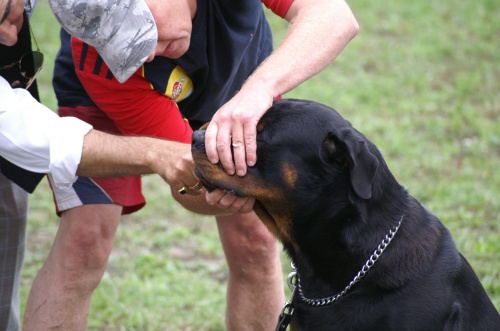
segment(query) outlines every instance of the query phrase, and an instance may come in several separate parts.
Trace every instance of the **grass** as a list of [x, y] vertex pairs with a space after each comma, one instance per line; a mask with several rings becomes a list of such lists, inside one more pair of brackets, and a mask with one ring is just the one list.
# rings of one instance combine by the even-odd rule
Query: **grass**
[[[379, 147], [396, 178], [418, 199], [436, 214], [451, 231], [459, 249], [473, 266], [496, 307], [500, 309], [500, 133], [499, 129], [500, 109], [500, 21], [496, 15], [500, 10], [500, 2], [494, 0], [430, 2], [417, 2], [353, 0], [349, 3], [360, 24], [360, 33], [330, 67], [285, 96], [316, 100], [334, 107]], [[116, 242], [106, 273], [92, 300], [88, 330], [224, 330], [225, 288], [227, 269], [213, 218], [197, 216], [183, 210], [172, 200], [168, 188], [158, 176], [147, 176], [144, 192], [149, 204], [140, 212], [124, 218], [118, 230]], [[44, 182], [31, 197], [29, 237], [22, 287], [22, 303], [24, 307], [32, 280], [48, 253], [58, 225], [48, 185]], [[39, 80], [42, 102], [52, 109], [56, 109], [56, 103], [50, 82], [52, 74], [52, 62], [58, 48], [58, 25], [45, 2], [39, 2], [33, 20], [34, 34], [47, 59]], [[278, 43], [286, 31], [286, 23], [272, 16], [271, 23]], [[283, 257], [284, 275], [290, 270]]]

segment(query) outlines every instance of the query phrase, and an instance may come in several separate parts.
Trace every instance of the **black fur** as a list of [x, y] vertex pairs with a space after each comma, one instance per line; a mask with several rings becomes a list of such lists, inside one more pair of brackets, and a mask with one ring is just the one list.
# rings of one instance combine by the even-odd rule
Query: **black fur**
[[255, 209], [266, 225], [283, 243], [285, 249], [297, 266], [305, 296], [309, 298], [322, 298], [331, 296], [343, 290], [355, 276], [388, 232], [403, 218], [401, 227], [386, 251], [364, 278], [336, 303], [322, 307], [311, 307], [296, 296], [292, 328], [298, 330], [500, 330], [500, 317], [468, 262], [458, 251], [450, 233], [435, 215], [425, 208], [395, 180], [377, 147], [354, 128], [334, 110], [324, 105], [310, 101], [286, 99], [277, 101], [261, 119], [258, 135], [258, 161], [256, 166], [249, 169], [246, 177], [228, 176], [219, 168], [208, 163], [204, 151], [204, 131], [196, 132], [193, 137], [193, 152], [198, 174], [206, 186], [228, 189], [239, 195], [254, 196], [257, 200]]

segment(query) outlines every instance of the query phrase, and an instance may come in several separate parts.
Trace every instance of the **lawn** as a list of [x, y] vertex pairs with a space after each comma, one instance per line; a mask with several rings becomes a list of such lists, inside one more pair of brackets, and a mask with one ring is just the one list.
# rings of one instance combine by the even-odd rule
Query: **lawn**
[[[472, 265], [496, 306], [500, 308], [500, 81], [500, 2], [496, 0], [463, 1], [451, 0], [443, 2], [421, 1], [410, 2], [353, 0], [349, 3], [359, 22], [360, 32], [335, 62], [323, 72], [289, 93], [285, 97], [312, 99], [334, 107], [380, 148], [396, 178], [418, 199], [438, 216], [451, 231], [459, 249]], [[131, 216], [124, 217], [117, 233], [115, 246], [105, 275], [92, 300], [88, 330], [223, 330], [227, 269], [213, 218], [198, 216], [182, 210], [170, 196], [169, 188], [158, 175], [144, 177], [144, 192], [149, 204], [144, 209]], [[22, 285], [22, 303], [24, 307], [33, 278], [49, 252], [58, 225], [48, 184], [44, 181], [31, 197], [28, 246]], [[46, 59], [39, 83], [43, 103], [55, 110], [56, 104], [51, 84], [53, 61], [58, 48], [58, 25], [46, 2], [40, 0], [33, 19], [34, 34]], [[269, 15], [277, 44], [286, 32], [285, 22]], [[284, 277], [289, 271], [287, 259], [283, 256]]]

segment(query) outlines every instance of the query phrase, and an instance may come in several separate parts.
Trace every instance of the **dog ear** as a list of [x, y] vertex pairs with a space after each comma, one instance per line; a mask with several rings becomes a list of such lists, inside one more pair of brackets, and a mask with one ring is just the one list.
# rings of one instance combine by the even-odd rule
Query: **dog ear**
[[366, 139], [358, 132], [351, 128], [345, 128], [336, 133], [330, 131], [327, 137], [323, 143], [323, 146], [329, 155], [328, 159], [332, 161], [337, 160], [341, 157], [344, 157], [350, 169], [350, 180], [354, 191], [361, 199], [370, 199], [372, 194], [372, 185], [379, 162], [375, 155], [370, 152]]

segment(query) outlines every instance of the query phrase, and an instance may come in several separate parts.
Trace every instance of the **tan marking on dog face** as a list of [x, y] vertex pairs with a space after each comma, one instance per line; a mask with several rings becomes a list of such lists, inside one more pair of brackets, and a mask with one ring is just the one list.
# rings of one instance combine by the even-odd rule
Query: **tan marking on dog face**
[[294, 188], [298, 177], [297, 170], [294, 166], [288, 163], [284, 163], [282, 169], [282, 173], [285, 181], [290, 188]]
[[273, 203], [271, 208], [265, 202], [257, 201], [254, 206], [254, 210], [264, 224], [273, 235], [282, 242], [289, 244], [298, 252], [298, 246], [294, 241], [291, 234], [292, 224], [292, 220], [284, 202]]
[[257, 132], [259, 132], [263, 131], [266, 125], [265, 122], [259, 122], [257, 126]]
[[204, 124], [198, 129], [201, 130], [205, 130], [208, 126], [210, 123], [211, 122], [208, 122]]
[[[249, 173], [242, 177], [235, 175], [230, 176], [218, 165], [213, 164], [209, 162], [204, 151], [193, 151], [193, 157], [198, 170], [206, 181], [215, 187], [219, 187], [237, 192], [244, 196], [253, 197], [257, 200], [254, 209], [259, 217], [273, 235], [283, 242], [290, 244], [297, 250], [298, 248], [292, 237], [292, 217], [290, 207], [291, 207], [285, 196], [282, 188], [276, 187], [273, 183], [265, 181]], [[294, 185], [297, 178], [296, 170], [291, 165], [285, 165], [284, 173], [287, 178], [288, 185]]]
[[215, 187], [219, 187], [225, 189], [236, 192], [242, 195], [259, 199], [265, 199], [269, 200], [278, 190], [270, 188], [272, 184], [263, 182], [260, 178], [256, 178], [249, 173], [242, 177], [235, 175], [228, 175], [219, 165], [209, 162], [204, 151], [193, 151], [192, 153], [197, 169], [206, 180]]

